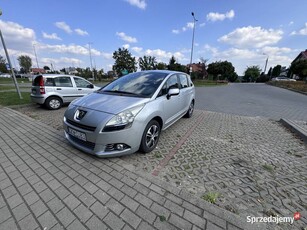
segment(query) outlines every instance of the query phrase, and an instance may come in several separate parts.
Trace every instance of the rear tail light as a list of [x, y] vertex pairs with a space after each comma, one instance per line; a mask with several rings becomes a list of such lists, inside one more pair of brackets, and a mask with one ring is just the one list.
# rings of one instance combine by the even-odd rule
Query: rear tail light
[[44, 80], [43, 77], [40, 77], [39, 83], [40, 89], [40, 94], [45, 94]]

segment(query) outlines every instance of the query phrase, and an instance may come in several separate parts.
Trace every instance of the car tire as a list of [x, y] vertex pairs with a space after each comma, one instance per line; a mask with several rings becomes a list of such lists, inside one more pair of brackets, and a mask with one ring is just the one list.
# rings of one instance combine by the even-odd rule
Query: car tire
[[184, 116], [185, 118], [189, 118], [192, 117], [194, 110], [194, 100], [190, 103], [189, 108], [185, 115]]
[[156, 148], [160, 135], [161, 131], [161, 127], [158, 121], [154, 120], [151, 120], [147, 125], [142, 136], [141, 144], [140, 147], [140, 151], [144, 153], [146, 153], [150, 152]]
[[63, 102], [62, 101], [59, 97], [50, 97], [46, 99], [45, 104], [46, 107], [51, 110], [56, 110], [62, 107]]

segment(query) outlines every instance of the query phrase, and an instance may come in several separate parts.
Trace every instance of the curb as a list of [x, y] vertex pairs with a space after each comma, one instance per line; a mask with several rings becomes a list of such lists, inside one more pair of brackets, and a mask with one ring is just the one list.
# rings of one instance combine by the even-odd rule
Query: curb
[[292, 121], [287, 119], [281, 118], [280, 121], [284, 126], [292, 131], [298, 135], [305, 143], [306, 145], [307, 143], [307, 131], [300, 127], [299, 125]]

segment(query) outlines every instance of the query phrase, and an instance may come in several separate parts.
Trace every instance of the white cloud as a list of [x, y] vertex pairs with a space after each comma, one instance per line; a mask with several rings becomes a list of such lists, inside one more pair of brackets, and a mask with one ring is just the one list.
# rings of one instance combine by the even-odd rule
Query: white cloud
[[[73, 64], [74, 65], [79, 65], [83, 62], [80, 59], [64, 57], [61, 57], [56, 59], [54, 58], [42, 58], [41, 57], [40, 62], [44, 65], [50, 66], [50, 63], [57, 64], [61, 64], [61, 66], [68, 66], [66, 65], [70, 66]], [[65, 65], [63, 65], [64, 63]]]
[[55, 25], [57, 27], [60, 29], [64, 30], [65, 32], [71, 34], [73, 32], [69, 25], [68, 25], [64, 22], [56, 22]]
[[116, 32], [116, 35], [121, 39], [124, 41], [125, 41], [129, 43], [137, 43], [137, 39], [134, 37], [129, 36], [127, 35], [123, 32]]
[[[71, 44], [73, 45], [54, 45], [44, 44], [40, 44], [39, 47], [43, 50], [48, 50], [49, 52], [60, 53], [66, 53], [82, 55], [89, 55], [89, 52], [88, 47], [77, 45]], [[101, 52], [95, 49], [91, 48], [91, 54], [95, 56], [100, 56], [101, 54]]]
[[54, 40], [63, 40], [59, 37], [58, 36], [56, 33], [48, 34], [44, 32], [42, 32], [43, 38]]
[[235, 14], [234, 10], [229, 10], [231, 11], [224, 13], [226, 14], [216, 13], [218, 12], [213, 13], [215, 12], [209, 12], [211, 13], [207, 14], [207, 20], [210, 21], [222, 21], [226, 19], [230, 19], [234, 18]]
[[195, 22], [187, 22], [186, 25], [181, 28], [181, 30], [177, 29], [173, 29], [172, 32], [172, 33], [177, 34], [181, 33], [179, 32], [184, 32], [188, 30], [189, 29], [193, 29], [194, 23]]
[[132, 47], [131, 50], [132, 50], [137, 53], [138, 53], [142, 52], [143, 48], [141, 47]]
[[34, 30], [30, 29], [31, 28], [26, 28], [21, 25], [20, 24], [8, 21], [4, 21], [0, 20], [0, 27], [2, 31], [2, 33], [8, 49], [21, 50], [26, 52], [30, 52], [33, 50], [32, 43], [32, 42], [36, 40], [36, 36]]
[[87, 31], [79, 29], [78, 27], [77, 29], [73, 30], [79, 35], [84, 36], [89, 35]]
[[301, 35], [306, 36], [307, 34], [307, 22], [306, 22], [303, 28], [298, 31], [294, 31], [289, 35]]
[[145, 9], [147, 5], [145, 0], [124, 0], [127, 1], [130, 5], [135, 6], [141, 9]]
[[267, 30], [260, 27], [253, 27], [249, 26], [247, 27], [237, 28], [237, 29], [226, 35], [225, 35], [218, 39], [219, 42], [223, 42], [234, 46], [240, 48], [247, 48], [249, 47], [254, 48], [258, 48], [263, 47], [267, 45], [275, 44], [281, 40], [282, 39], [283, 31], [281, 30], [275, 30], [271, 29]]
[[125, 44], [124, 43], [123, 48], [128, 49], [130, 48], [130, 45], [129, 44]]

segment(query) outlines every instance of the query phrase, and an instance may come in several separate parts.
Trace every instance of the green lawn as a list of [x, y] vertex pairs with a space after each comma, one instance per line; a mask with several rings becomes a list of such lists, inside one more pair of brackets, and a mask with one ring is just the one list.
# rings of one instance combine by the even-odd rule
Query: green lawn
[[21, 94], [23, 98], [24, 99], [20, 99], [17, 92], [0, 92], [0, 105], [4, 106], [17, 105], [30, 104], [31, 102], [30, 97], [30, 93], [26, 92], [22, 92]]
[[[6, 78], [0, 77], [0, 84], [7, 84], [14, 83], [13, 79], [11, 78]], [[17, 82], [20, 83], [30, 83], [32, 82], [27, 79], [23, 78], [24, 79], [20, 78], [17, 78]]]

